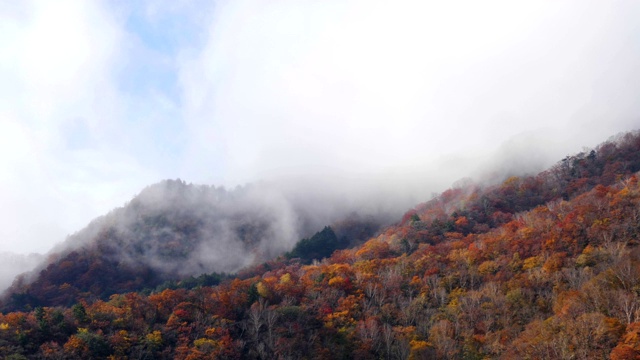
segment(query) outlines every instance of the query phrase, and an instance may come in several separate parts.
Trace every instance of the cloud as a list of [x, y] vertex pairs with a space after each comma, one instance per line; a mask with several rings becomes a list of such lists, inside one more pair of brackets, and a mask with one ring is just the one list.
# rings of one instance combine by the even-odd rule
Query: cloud
[[639, 4], [628, 1], [565, 1], [561, 2], [463, 1], [438, 2], [354, 0], [346, 1], [243, 0], [207, 2], [166, 1], [121, 3], [67, 0], [54, 3], [34, 1], [0, 3], [0, 205], [0, 249], [22, 252], [43, 251], [95, 217], [123, 204], [146, 185], [167, 177], [231, 187], [262, 179], [279, 180], [298, 191], [324, 191], [353, 205], [410, 207], [462, 177], [485, 173], [487, 167], [506, 166], [518, 172], [543, 167], [584, 146], [593, 146], [615, 133], [637, 127], [639, 107], [636, 96], [640, 82], [638, 28]]
[[[531, 2], [527, 3], [454, 1], [446, 3], [402, 1], [296, 2], [233, 1], [219, 5], [209, 28], [207, 45], [182, 65], [183, 106], [189, 126], [192, 158], [209, 159], [211, 180], [233, 183], [283, 174], [334, 173], [354, 174], [358, 182], [369, 178], [414, 176], [417, 183], [438, 177], [440, 159], [460, 159], [442, 167], [458, 167], [454, 177], [473, 170], [466, 165], [491, 157], [509, 138], [537, 130], [561, 134], [559, 152], [576, 151], [584, 145], [594, 145], [610, 134], [630, 128], [637, 121], [638, 107], [633, 95], [640, 73], [634, 65], [639, 59], [636, 26], [632, 14], [638, 14], [638, 6], [628, 2], [611, 3], [591, 2]], [[201, 163], [190, 163], [192, 173]], [[215, 173], [221, 167], [226, 171]]]
[[0, 248], [20, 252], [43, 251], [72, 231], [86, 224], [90, 219], [114, 206], [112, 200], [122, 203], [133, 195], [131, 182], [140, 187], [152, 177], [132, 156], [119, 150], [121, 135], [126, 127], [123, 104], [116, 81], [125, 36], [116, 18], [99, 2], [63, 1], [55, 3], [41, 2], [24, 2], [3, 5], [0, 11], [0, 43], [4, 49], [0, 55], [0, 73], [3, 79], [0, 85], [0, 166], [2, 177], [0, 219]]

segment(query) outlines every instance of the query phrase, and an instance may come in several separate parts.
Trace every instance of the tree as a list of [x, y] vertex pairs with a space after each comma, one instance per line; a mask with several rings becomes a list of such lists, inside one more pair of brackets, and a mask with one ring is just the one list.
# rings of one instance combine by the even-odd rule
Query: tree
[[332, 228], [327, 226], [321, 231], [316, 233], [310, 238], [300, 240], [291, 252], [287, 254], [287, 258], [299, 258], [308, 263], [315, 259], [321, 259], [329, 256], [336, 250], [340, 248], [340, 244], [336, 235]]

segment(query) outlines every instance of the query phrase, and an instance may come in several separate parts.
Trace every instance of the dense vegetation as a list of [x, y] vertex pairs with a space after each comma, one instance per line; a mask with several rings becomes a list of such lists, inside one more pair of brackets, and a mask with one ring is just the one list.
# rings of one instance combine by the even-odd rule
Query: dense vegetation
[[[281, 198], [282, 194], [262, 194], [274, 190], [264, 186], [249, 186], [231, 191], [213, 187], [187, 184], [179, 180], [169, 180], [147, 187], [128, 204], [93, 222], [86, 228], [70, 237], [61, 250], [51, 255], [44, 265], [32, 273], [18, 278], [7, 293], [0, 309], [7, 311], [32, 309], [39, 306], [71, 306], [80, 299], [91, 302], [99, 299], [106, 300], [113, 294], [166, 287], [180, 282], [185, 285], [187, 277], [213, 273], [233, 273], [245, 267], [271, 259], [290, 249], [301, 238], [296, 235], [312, 234], [326, 224], [313, 217], [314, 211], [297, 212], [298, 203]], [[343, 218], [335, 219], [335, 227], [342, 237], [342, 246], [359, 239], [366, 240], [381, 227], [381, 219], [351, 214]], [[337, 239], [328, 239], [336, 244], [303, 245], [321, 242], [326, 232], [322, 232], [298, 247], [299, 256], [307, 260], [329, 256], [337, 246]]]
[[315, 259], [322, 259], [330, 256], [333, 252], [341, 247], [337, 236], [331, 227], [325, 227], [324, 229], [307, 239], [302, 239], [295, 245], [293, 250], [285, 255], [289, 258], [300, 258], [303, 262], [308, 263]]
[[474, 359], [497, 358], [550, 359], [637, 359], [640, 355], [640, 189], [637, 173], [640, 169], [640, 135], [635, 132], [609, 142], [588, 153], [569, 157], [544, 173], [529, 177], [512, 177], [493, 187], [470, 186], [452, 189], [406, 213], [402, 220], [359, 246], [336, 251], [324, 260], [306, 265], [308, 258], [325, 256], [318, 244], [335, 244], [338, 238], [330, 228], [298, 244], [291, 254], [242, 271], [235, 277], [209, 279], [221, 282], [215, 286], [205, 283], [180, 288], [176, 286], [146, 294], [135, 292], [115, 294], [106, 300], [89, 300], [85, 297], [70, 307], [37, 307], [29, 311], [5, 313], [0, 316], [0, 355], [15, 358], [69, 358], [286, 359], [423, 359], [438, 358]]

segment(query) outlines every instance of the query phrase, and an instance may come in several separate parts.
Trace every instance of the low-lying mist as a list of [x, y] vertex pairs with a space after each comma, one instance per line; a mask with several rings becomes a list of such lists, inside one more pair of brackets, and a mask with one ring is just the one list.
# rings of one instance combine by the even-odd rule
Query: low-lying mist
[[28, 255], [22, 254], [18, 254], [7, 252], [2, 252], [0, 255], [0, 291], [3, 291], [10, 286], [14, 278], [18, 275], [33, 269], [44, 261], [44, 255], [33, 253]]
[[[278, 256], [292, 249], [297, 241], [339, 221], [367, 222], [379, 228], [398, 221], [407, 210], [452, 186], [470, 181], [489, 184], [501, 181], [508, 176], [537, 173], [564, 157], [568, 153], [577, 153], [580, 149], [566, 152], [567, 145], [552, 141], [554, 137], [541, 134], [523, 134], [504, 143], [499, 151], [490, 156], [446, 157], [421, 167], [385, 169], [378, 172], [346, 173], [320, 167], [304, 174], [281, 174], [266, 180], [227, 189], [210, 185], [192, 185], [180, 180], [166, 180], [147, 187], [122, 207], [96, 219], [50, 251], [47, 261], [41, 263], [33, 275], [73, 251], [93, 251], [115, 263], [146, 266], [172, 278], [215, 272], [231, 272]], [[30, 257], [29, 265], [15, 267], [0, 273], [0, 285], [6, 289], [17, 274], [32, 269], [42, 257]]]
[[[384, 201], [364, 198], [364, 194], [355, 195], [357, 189], [338, 189], [333, 181], [324, 182], [323, 187], [311, 188], [299, 179], [277, 182], [261, 182], [227, 190], [221, 187], [188, 184], [181, 180], [168, 180], [149, 186], [124, 206], [94, 220], [86, 227], [55, 247], [49, 254], [49, 264], [64, 261], [66, 254], [89, 252], [108, 261], [124, 266], [149, 267], [168, 279], [214, 272], [234, 272], [244, 267], [270, 259], [292, 249], [296, 242], [315, 233], [325, 226], [339, 222], [368, 223], [380, 227], [397, 220], [402, 212], [408, 208], [403, 202], [388, 198]], [[351, 241], [364, 239], [346, 239]], [[46, 263], [37, 270], [42, 270]]]

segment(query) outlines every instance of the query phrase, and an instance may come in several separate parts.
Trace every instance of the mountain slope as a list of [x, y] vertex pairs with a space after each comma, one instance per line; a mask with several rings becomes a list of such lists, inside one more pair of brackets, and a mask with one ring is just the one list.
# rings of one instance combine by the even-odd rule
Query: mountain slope
[[0, 289], [7, 289], [11, 284], [12, 279], [20, 274], [31, 270], [44, 261], [44, 255], [33, 253], [28, 255], [11, 253], [9, 252], [0, 252], [0, 280], [5, 280], [0, 282]]
[[259, 184], [229, 191], [216, 187], [189, 185], [181, 181], [168, 180], [148, 187], [126, 205], [94, 221], [86, 228], [71, 237], [49, 256], [45, 265], [33, 272], [17, 279], [7, 293], [4, 308], [11, 309], [40, 306], [69, 305], [80, 299], [93, 301], [120, 292], [153, 288], [167, 281], [214, 272], [234, 272], [242, 268], [274, 257], [291, 249], [296, 241], [327, 225], [327, 221], [336, 221], [338, 216], [346, 216], [337, 224], [344, 234], [363, 225], [366, 231], [359, 236], [371, 235], [384, 220], [380, 218], [343, 215], [343, 209], [326, 216], [319, 210], [305, 212], [299, 209], [302, 205], [288, 199], [276, 189]]
[[[112, 296], [108, 301], [81, 302], [70, 308], [39, 308], [27, 313], [13, 313], [0, 315], [0, 355], [22, 354], [28, 357], [91, 358], [122, 357], [180, 359], [205, 358], [248, 359], [283, 358], [342, 359], [405, 358], [470, 359], [499, 358], [547, 359], [590, 358], [634, 359], [640, 356], [640, 246], [640, 183], [637, 172], [640, 164], [640, 134], [633, 133], [604, 144], [592, 153], [569, 157], [550, 170], [533, 177], [511, 178], [496, 186], [455, 188], [407, 213], [402, 221], [356, 247], [335, 251], [330, 258], [309, 265], [283, 257], [246, 270], [237, 278], [227, 279], [217, 286], [160, 291], [147, 295], [131, 293]], [[336, 237], [328, 229], [300, 243], [298, 249], [316, 251], [316, 241], [334, 242]]]

